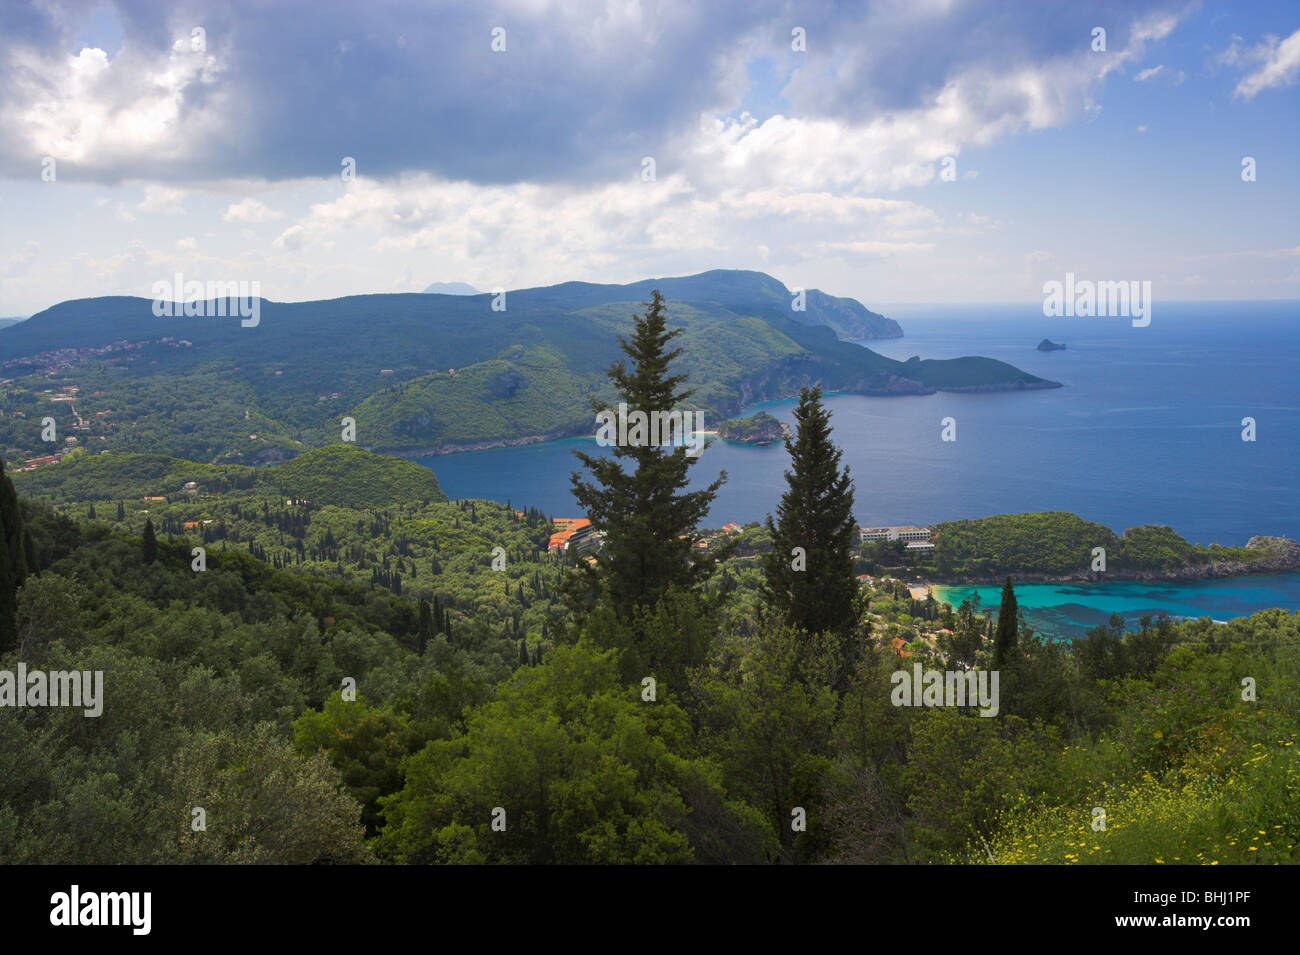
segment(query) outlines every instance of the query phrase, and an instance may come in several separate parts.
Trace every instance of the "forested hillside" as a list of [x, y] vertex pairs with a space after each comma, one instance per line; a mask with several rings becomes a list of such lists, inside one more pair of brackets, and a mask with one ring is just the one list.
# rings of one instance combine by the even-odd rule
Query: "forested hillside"
[[[1176, 574], [1183, 571], [1204, 575], [1211, 572], [1238, 573], [1253, 566], [1260, 572], [1300, 568], [1300, 547], [1290, 540], [1260, 536], [1252, 539], [1246, 547], [1191, 545], [1170, 527], [1150, 525], [1127, 529], [1119, 536], [1110, 529], [1064, 511], [1007, 515], [940, 523], [933, 531], [933, 567], [943, 578], [964, 581], [1000, 580], [1003, 576], [1120, 577]], [[1104, 565], [1097, 562], [1104, 555]]]
[[[19, 592], [17, 615], [23, 659], [29, 667], [104, 669], [107, 705], [97, 721], [60, 707], [7, 711], [0, 723], [0, 851], [13, 862], [760, 862], [765, 861], [988, 862], [983, 839], [997, 862], [1294, 862], [1299, 828], [1300, 616], [1273, 610], [1226, 624], [1154, 622], [1135, 635], [1103, 630], [1071, 651], [1022, 633], [1023, 661], [1003, 670], [1001, 718], [890, 706], [890, 671], [912, 665], [884, 647], [864, 657], [844, 691], [819, 685], [781, 630], [759, 625], [747, 606], [723, 617], [709, 661], [680, 686], [660, 682], [655, 703], [618, 671], [616, 650], [564, 645], [523, 667], [514, 643], [483, 638], [469, 626], [421, 639], [418, 604], [383, 591], [274, 569], [245, 554], [213, 554], [204, 574], [191, 571], [189, 545], [160, 543], [154, 562], [144, 561], [140, 540], [58, 517], [43, 506], [23, 502], [41, 570]], [[509, 839], [490, 826], [497, 806], [509, 807]], [[1099, 804], [1112, 822], [1104, 833], [1087, 830]], [[193, 806], [206, 807], [208, 830], [190, 831]], [[789, 831], [794, 807], [807, 811], [807, 831]], [[1245, 675], [1259, 686], [1258, 701], [1241, 700]], [[0, 668], [14, 669], [17, 650], [0, 648]], [[357, 698], [343, 699], [344, 678], [356, 681]]]
[[[1003, 390], [1057, 386], [991, 358], [902, 363], [841, 339], [897, 336], [897, 325], [851, 301], [808, 291], [799, 311], [790, 290], [763, 273], [718, 271], [682, 278], [614, 287], [576, 283], [490, 295], [371, 295], [293, 304], [262, 301], [255, 328], [230, 317], [156, 317], [147, 299], [115, 297], [71, 301], [54, 306], [0, 335], [0, 374], [7, 378], [0, 405], [0, 450], [10, 461], [51, 454], [73, 437], [79, 447], [163, 454], [209, 463], [271, 464], [340, 439], [345, 416], [356, 420], [356, 442], [366, 448], [410, 453], [592, 432], [591, 398], [612, 398], [605, 373], [652, 283], [673, 289], [668, 321], [684, 330], [682, 366], [698, 387], [688, 407], [705, 409], [715, 423], [754, 400], [788, 396], [819, 380], [827, 388], [869, 394], [926, 394], [938, 389]], [[47, 440], [41, 421], [48, 416], [56, 422], [55, 440]]]

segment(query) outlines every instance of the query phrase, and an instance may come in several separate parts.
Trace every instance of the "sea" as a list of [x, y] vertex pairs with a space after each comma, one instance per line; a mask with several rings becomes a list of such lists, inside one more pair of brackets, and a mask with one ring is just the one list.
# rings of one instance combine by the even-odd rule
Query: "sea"
[[[872, 306], [900, 322], [904, 338], [860, 343], [890, 358], [945, 358], [976, 355], [1000, 359], [1064, 387], [1043, 391], [886, 397], [833, 394], [825, 398], [837, 444], [855, 482], [856, 517], [862, 525], [917, 524], [1029, 511], [1069, 511], [1118, 531], [1141, 524], [1167, 524], [1192, 543], [1242, 545], [1254, 534], [1300, 538], [1300, 302], [1161, 302], [1157, 300], [1145, 328], [1118, 317], [1044, 317], [1041, 304]], [[1162, 586], [1126, 583], [1081, 587], [1025, 584], [1027, 614], [1065, 636], [1119, 612], [1129, 618], [1164, 609], [1172, 615], [1227, 618], [1272, 605], [1300, 609], [1300, 573]], [[572, 450], [605, 453], [592, 439], [568, 439], [540, 444], [424, 458], [447, 494], [537, 506], [554, 517], [576, 514], [569, 474], [579, 467]], [[727, 474], [705, 526], [760, 521], [777, 507], [789, 461], [783, 446], [749, 447], [715, 440], [692, 468], [694, 487], [702, 487], [724, 470]], [[762, 410], [793, 424], [794, 400], [752, 404], [743, 414]], [[1044, 337], [1067, 348], [1043, 353], [1035, 348]]]

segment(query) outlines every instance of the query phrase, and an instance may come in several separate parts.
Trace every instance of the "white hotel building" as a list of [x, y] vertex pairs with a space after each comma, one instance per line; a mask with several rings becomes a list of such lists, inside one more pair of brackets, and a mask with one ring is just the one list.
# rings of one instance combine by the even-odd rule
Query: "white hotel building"
[[926, 551], [935, 549], [930, 539], [931, 531], [929, 527], [923, 528], [910, 525], [865, 528], [860, 528], [861, 540], [863, 544], [885, 540], [902, 540], [906, 542], [906, 549], [912, 551]]

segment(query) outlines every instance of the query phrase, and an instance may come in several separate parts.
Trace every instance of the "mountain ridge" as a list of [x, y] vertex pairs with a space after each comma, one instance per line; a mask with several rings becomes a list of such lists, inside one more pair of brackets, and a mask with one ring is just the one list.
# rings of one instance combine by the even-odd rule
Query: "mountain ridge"
[[0, 375], [16, 381], [0, 402], [0, 448], [8, 454], [48, 455], [34, 424], [54, 416], [60, 435], [76, 435], [79, 446], [166, 454], [199, 461], [273, 465], [305, 450], [338, 441], [343, 417], [356, 419], [358, 445], [391, 453], [487, 446], [592, 433], [591, 400], [611, 398], [606, 370], [623, 355], [618, 345], [655, 287], [665, 294], [668, 324], [681, 329], [679, 367], [696, 390], [693, 406], [720, 421], [754, 401], [790, 397], [806, 386], [870, 395], [919, 395], [941, 390], [976, 392], [1060, 387], [1006, 363], [981, 357], [901, 363], [848, 340], [879, 318], [874, 330], [889, 334], [898, 325], [851, 300], [805, 291], [802, 313], [788, 288], [764, 272], [716, 271], [618, 286], [576, 282], [510, 291], [500, 303], [495, 295], [378, 294], [296, 303], [259, 299], [259, 323], [244, 328], [239, 317], [157, 317], [148, 299], [118, 296], [63, 302], [0, 334]]

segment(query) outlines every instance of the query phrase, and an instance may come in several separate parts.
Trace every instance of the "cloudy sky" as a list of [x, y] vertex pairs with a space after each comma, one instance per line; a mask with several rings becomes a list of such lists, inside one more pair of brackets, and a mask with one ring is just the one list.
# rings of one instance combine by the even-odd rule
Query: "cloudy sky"
[[[857, 297], [865, 303], [1038, 301], [1049, 278], [1147, 279], [1162, 300], [1300, 298], [1300, 7], [1295, 3], [1003, 3], [938, 0], [862, 3], [521, 1], [500, 3], [4, 2], [0, 18], [0, 315], [28, 315], [64, 299], [111, 294], [151, 295], [152, 283], [181, 271], [187, 279], [260, 281], [263, 296], [283, 301], [420, 290], [434, 281], [464, 281], [486, 291], [574, 281], [621, 282], [721, 268], [763, 269], [786, 283]], [[1245, 159], [1254, 159], [1255, 181], [1242, 181]]]

